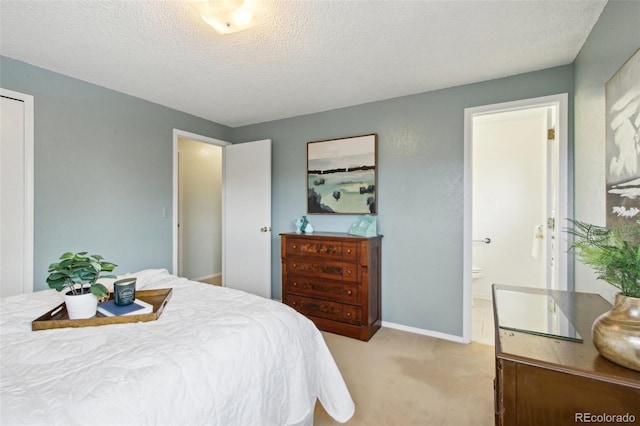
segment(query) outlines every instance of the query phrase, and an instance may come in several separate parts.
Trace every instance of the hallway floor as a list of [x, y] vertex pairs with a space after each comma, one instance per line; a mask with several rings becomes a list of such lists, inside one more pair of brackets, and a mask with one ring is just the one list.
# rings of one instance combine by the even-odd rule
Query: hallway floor
[[214, 277], [202, 280], [200, 280], [200, 282], [220, 286], [222, 285], [222, 276], [220, 275]]
[[490, 300], [479, 298], [473, 298], [472, 307], [472, 341], [494, 346], [494, 323], [492, 301]]

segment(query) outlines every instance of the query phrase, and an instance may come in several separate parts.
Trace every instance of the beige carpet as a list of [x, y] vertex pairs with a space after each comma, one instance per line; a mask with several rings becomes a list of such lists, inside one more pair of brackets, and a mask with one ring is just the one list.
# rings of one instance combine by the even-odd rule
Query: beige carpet
[[[322, 333], [346, 382], [356, 406], [356, 412], [347, 425], [370, 426], [394, 425], [399, 426], [441, 426], [494, 425], [493, 390], [494, 366], [494, 346], [475, 343], [466, 345], [388, 328], [381, 328], [368, 343], [325, 332]], [[318, 402], [315, 413], [315, 426], [340, 425], [327, 414]]]

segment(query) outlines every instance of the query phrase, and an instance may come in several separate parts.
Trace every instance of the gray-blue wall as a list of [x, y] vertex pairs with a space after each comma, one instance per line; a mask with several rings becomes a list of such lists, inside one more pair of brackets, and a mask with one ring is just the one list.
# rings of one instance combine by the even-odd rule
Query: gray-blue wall
[[[279, 232], [293, 231], [293, 218], [306, 213], [306, 142], [376, 132], [379, 136], [379, 230], [383, 235], [383, 321], [460, 336], [462, 332], [463, 108], [560, 93], [570, 93], [570, 121], [573, 116], [574, 65], [566, 66], [480, 83], [234, 129], [6, 58], [0, 57], [0, 86], [35, 96], [36, 187], [35, 192], [35, 288], [45, 288], [46, 266], [64, 250], [76, 248], [97, 251], [120, 264], [119, 273], [150, 267], [171, 267], [171, 220], [160, 217], [162, 208], [171, 208], [171, 144], [173, 127], [235, 143], [267, 138], [273, 139], [273, 224], [272, 288], [274, 297], [280, 297]], [[640, 12], [639, 3], [618, 1], [609, 3], [576, 61], [576, 216], [604, 215], [599, 206], [594, 214], [590, 206], [600, 200], [593, 193], [602, 182], [589, 177], [593, 168], [601, 168], [604, 130], [603, 84], [639, 44]], [[317, 230], [346, 231], [355, 216], [308, 216]]]
[[[383, 321], [460, 336], [462, 332], [463, 155], [464, 108], [573, 91], [573, 69], [571, 65], [506, 78], [245, 127], [231, 129], [183, 113], [6, 58], [2, 58], [0, 86], [35, 96], [35, 256], [34, 275], [36, 290], [45, 288], [46, 266], [65, 250], [86, 250], [99, 253], [119, 264], [118, 273], [154, 267], [171, 268], [171, 219], [162, 217], [162, 208], [171, 209], [172, 129], [176, 128], [232, 142], [241, 142], [269, 138], [273, 140], [272, 215], [273, 238], [272, 271], [272, 295], [281, 298], [281, 274], [278, 233], [294, 230], [292, 219], [306, 213], [306, 142], [369, 133], [378, 133], [378, 162], [379, 232], [383, 234], [382, 301]], [[356, 216], [314, 216], [309, 217], [316, 230], [346, 231]]]
[[[372, 133], [378, 133], [378, 230], [384, 235], [382, 255], [382, 309], [384, 321], [458, 336], [462, 335], [463, 301], [463, 182], [464, 108], [562, 93], [571, 93], [573, 86], [573, 67], [569, 65], [561, 67], [495, 80], [325, 112], [233, 129], [233, 143], [269, 138], [273, 140], [272, 209], [273, 248], [272, 267], [272, 293], [275, 298], [281, 297], [281, 266], [279, 256], [279, 233], [294, 231], [294, 217], [306, 214], [306, 142]], [[309, 215], [309, 219], [316, 230], [346, 232], [356, 216]]]
[[[605, 142], [606, 138], [605, 117], [605, 84], [640, 47], [640, 1], [609, 1], [574, 62], [575, 72], [575, 218], [599, 225], [605, 225]], [[585, 292], [594, 292], [607, 295], [611, 301], [618, 290], [601, 280], [597, 280], [593, 269], [576, 262], [575, 290]]]
[[[124, 94], [0, 56], [0, 87], [34, 96], [35, 196], [34, 286], [36, 290], [48, 288], [46, 284], [47, 266], [65, 251], [90, 251], [118, 264], [117, 273], [133, 272], [140, 269], [161, 267], [172, 269], [172, 236], [171, 229], [173, 128], [225, 140], [230, 138], [230, 128]], [[162, 208], [168, 209], [169, 218], [162, 217]]]

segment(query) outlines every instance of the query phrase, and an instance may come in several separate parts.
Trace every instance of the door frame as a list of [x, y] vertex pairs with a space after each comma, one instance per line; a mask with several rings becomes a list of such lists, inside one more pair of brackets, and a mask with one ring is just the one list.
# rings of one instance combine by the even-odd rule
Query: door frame
[[[558, 210], [556, 214], [556, 218], [571, 218], [572, 210], [569, 201], [573, 192], [569, 185], [569, 171], [568, 110], [568, 93], [553, 95], [468, 108], [464, 109], [464, 193], [463, 234], [463, 343], [471, 342], [472, 322], [472, 174], [473, 120], [475, 116], [539, 107], [556, 107], [556, 129], [555, 134], [557, 143], [559, 167], [558, 182]], [[573, 275], [570, 263], [572, 259], [568, 254], [568, 239], [558, 238], [557, 256], [558, 274], [560, 281], [558, 287], [571, 290], [573, 286]], [[557, 230], [561, 223], [556, 223]]]
[[[173, 139], [172, 166], [173, 170], [172, 185], [172, 274], [178, 275], [178, 207], [179, 203], [178, 194], [178, 187], [179, 183], [178, 174], [178, 150], [179, 146], [178, 142], [180, 138], [193, 140], [199, 142], [217, 146], [223, 148], [223, 160], [224, 158], [224, 147], [232, 144], [229, 142], [201, 135], [174, 128], [173, 131]], [[224, 212], [222, 218], [222, 252], [224, 257], [224, 248], [225, 240], [224, 238], [225, 222]], [[224, 178], [224, 159], [222, 162], [222, 182], [223, 204], [224, 202], [225, 181]], [[223, 258], [222, 267], [222, 273], [224, 278], [225, 267]]]
[[24, 293], [30, 293], [34, 291], [34, 96], [2, 88], [0, 88], [0, 96], [10, 98], [24, 102], [24, 160], [23, 169], [25, 186], [24, 191], [24, 228], [23, 232], [24, 242], [23, 265], [23, 275], [24, 279], [22, 288]]

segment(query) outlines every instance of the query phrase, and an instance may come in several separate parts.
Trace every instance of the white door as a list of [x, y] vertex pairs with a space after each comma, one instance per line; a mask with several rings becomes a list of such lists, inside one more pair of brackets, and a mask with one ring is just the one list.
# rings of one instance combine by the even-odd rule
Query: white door
[[271, 139], [226, 146], [224, 150], [223, 171], [224, 175], [223, 194], [223, 221], [224, 225], [223, 248], [223, 286], [241, 290], [268, 298], [271, 298]]
[[0, 297], [9, 296], [33, 291], [33, 97], [0, 88], [0, 196]]
[[547, 135], [546, 148], [546, 158], [547, 162], [546, 173], [546, 221], [544, 224], [545, 245], [546, 259], [546, 280], [547, 288], [552, 289], [560, 289], [565, 290], [568, 288], [560, 288], [562, 280], [560, 280], [558, 264], [557, 260], [558, 256], [557, 252], [559, 243], [561, 237], [560, 232], [563, 225], [561, 217], [558, 217], [558, 193], [560, 166], [558, 147], [558, 141], [556, 137], [556, 123], [557, 111], [553, 108], [548, 108], [546, 122]]

